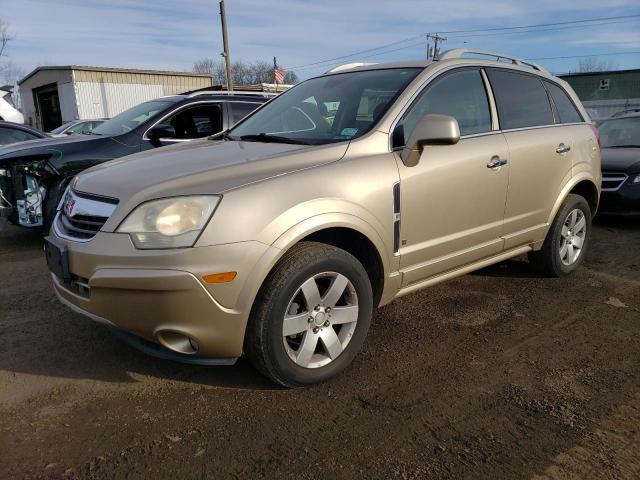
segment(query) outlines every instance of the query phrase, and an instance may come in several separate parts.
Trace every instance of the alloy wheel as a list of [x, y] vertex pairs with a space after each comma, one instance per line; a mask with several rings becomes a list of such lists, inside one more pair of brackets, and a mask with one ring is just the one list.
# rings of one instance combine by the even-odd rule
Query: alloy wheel
[[338, 357], [344, 350], [352, 338], [357, 324], [359, 311], [357, 294], [354, 287], [347, 277], [337, 272], [323, 272], [308, 279], [298, 288], [287, 307], [282, 332], [285, 349], [290, 359], [300, 366], [306, 368], [317, 368], [327, 365]]

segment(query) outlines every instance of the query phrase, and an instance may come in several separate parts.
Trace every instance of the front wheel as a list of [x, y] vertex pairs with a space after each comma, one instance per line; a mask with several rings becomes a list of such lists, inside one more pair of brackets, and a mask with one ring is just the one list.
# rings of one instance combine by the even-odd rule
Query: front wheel
[[536, 271], [545, 275], [558, 277], [565, 276], [575, 271], [584, 260], [590, 239], [592, 214], [588, 203], [581, 195], [569, 194], [557, 214], [540, 251], [529, 253], [529, 262]]
[[288, 387], [299, 387], [322, 382], [338, 374], [348, 366], [361, 348], [369, 328], [373, 305], [372, 288], [365, 269], [357, 259], [345, 251], [332, 246], [311, 242], [301, 242], [286, 253], [267, 278], [256, 299], [247, 330], [245, 349], [250, 360], [257, 369], [275, 382]]

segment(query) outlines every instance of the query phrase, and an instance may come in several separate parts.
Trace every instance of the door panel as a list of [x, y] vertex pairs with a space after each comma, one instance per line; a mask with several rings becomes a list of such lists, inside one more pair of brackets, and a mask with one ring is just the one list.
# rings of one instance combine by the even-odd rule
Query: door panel
[[456, 145], [425, 147], [419, 162], [415, 167], [406, 167], [397, 155], [401, 181], [401, 246], [399, 251], [404, 286], [498, 253], [503, 250], [502, 232], [505, 203], [509, 178], [509, 164], [495, 168], [488, 168], [487, 164], [495, 158], [507, 159], [508, 149], [502, 133], [494, 133], [481, 136], [464, 138]]
[[[571, 176], [575, 145], [573, 145], [570, 127], [558, 125], [548, 127], [508, 132], [504, 133], [509, 149], [510, 177], [504, 225], [505, 249], [542, 240], [546, 232], [548, 219], [554, 204], [563, 186]], [[565, 153], [556, 152], [562, 145], [573, 149]]]

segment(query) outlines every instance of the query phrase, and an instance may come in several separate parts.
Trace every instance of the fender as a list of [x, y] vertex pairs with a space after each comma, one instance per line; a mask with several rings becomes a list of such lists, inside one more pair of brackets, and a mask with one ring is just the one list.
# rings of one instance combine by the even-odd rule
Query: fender
[[357, 231], [369, 239], [376, 249], [382, 261], [383, 270], [385, 281], [381, 304], [389, 303], [394, 296], [400, 284], [400, 276], [398, 272], [398, 261], [396, 256], [388, 256], [392, 249], [383, 239], [378, 230], [372, 225], [358, 216], [349, 213], [339, 212], [331, 212], [316, 215], [307, 218], [291, 226], [285, 230], [271, 243], [269, 248], [255, 265], [250, 276], [256, 280], [240, 293], [236, 308], [245, 312], [247, 318], [254, 299], [269, 273], [286, 252], [299, 241], [313, 233], [330, 228], [339, 227], [347, 228]]
[[600, 190], [598, 187], [598, 183], [592, 174], [586, 171], [580, 173], [575, 176], [564, 186], [559, 195], [552, 209], [547, 221], [548, 227], [552, 223], [556, 216], [559, 209], [566, 198], [570, 192], [576, 185], [582, 181], [586, 180], [593, 184], [600, 194]]

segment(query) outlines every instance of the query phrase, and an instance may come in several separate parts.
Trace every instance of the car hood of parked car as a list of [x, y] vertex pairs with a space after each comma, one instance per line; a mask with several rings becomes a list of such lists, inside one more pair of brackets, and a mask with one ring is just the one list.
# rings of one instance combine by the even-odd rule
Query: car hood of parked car
[[96, 140], [98, 140], [102, 137], [89, 135], [84, 136], [66, 136], [62, 138], [57, 138], [53, 137], [31, 140], [8, 145], [0, 147], [0, 160], [9, 157], [19, 156], [25, 153], [27, 154], [31, 154], [30, 150], [46, 151], [47, 150], [55, 151], [56, 148], [67, 145]]
[[215, 140], [203, 139], [184, 144], [143, 152], [107, 162], [87, 170], [79, 175], [73, 185], [74, 190], [87, 193], [119, 199], [120, 203], [129, 202], [135, 205], [147, 200], [171, 196], [198, 194], [219, 194], [232, 189], [269, 178], [341, 159], [346, 153], [348, 142], [344, 142], [322, 146], [311, 146], [292, 144]]
[[636, 147], [618, 147], [616, 148], [603, 148], [601, 151], [601, 166], [603, 171], [618, 171], [630, 173], [640, 173], [640, 148]]

